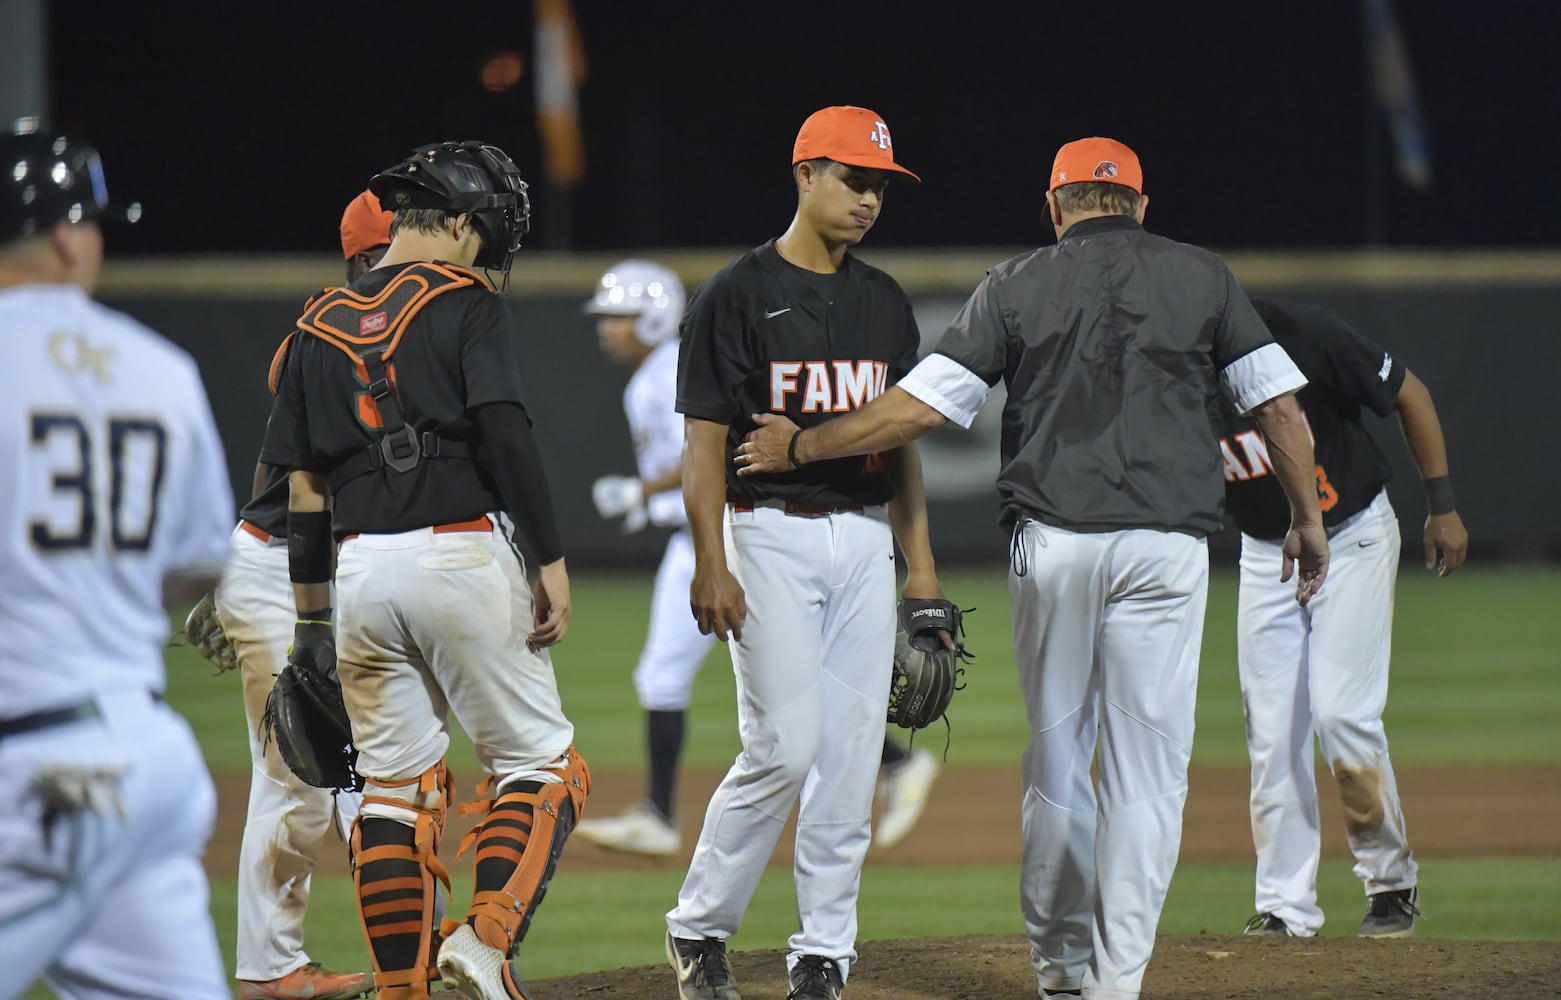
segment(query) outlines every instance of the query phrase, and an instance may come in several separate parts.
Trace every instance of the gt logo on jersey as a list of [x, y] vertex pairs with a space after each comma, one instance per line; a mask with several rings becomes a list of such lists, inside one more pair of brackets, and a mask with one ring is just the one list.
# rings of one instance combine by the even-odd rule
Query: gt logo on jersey
[[861, 407], [886, 391], [887, 363], [873, 361], [808, 361], [804, 362], [771, 362], [769, 379], [771, 411], [781, 413], [787, 412], [789, 395], [800, 392], [802, 396], [800, 411], [804, 413], [845, 412]]
[[869, 136], [869, 141], [875, 143], [879, 149], [889, 149], [892, 145], [889, 131], [884, 122], [875, 120], [874, 125], [874, 129]]

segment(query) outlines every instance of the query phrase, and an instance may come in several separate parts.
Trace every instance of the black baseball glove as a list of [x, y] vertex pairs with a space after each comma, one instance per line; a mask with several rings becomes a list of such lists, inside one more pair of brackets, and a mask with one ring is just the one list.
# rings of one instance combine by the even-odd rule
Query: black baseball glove
[[[973, 658], [963, 644], [963, 612], [948, 600], [906, 598], [897, 603], [898, 626], [888, 709], [888, 722], [913, 730], [921, 729], [944, 717], [955, 691], [963, 688], [961, 662]], [[943, 632], [954, 639], [954, 649], [947, 648], [943, 640]]]
[[262, 722], [268, 741], [274, 739], [285, 763], [299, 779], [314, 787], [361, 790], [363, 783], [355, 771], [357, 755], [337, 673], [332, 625], [327, 621], [299, 621], [295, 626], [294, 641], [288, 652], [288, 663], [278, 675], [268, 698]]

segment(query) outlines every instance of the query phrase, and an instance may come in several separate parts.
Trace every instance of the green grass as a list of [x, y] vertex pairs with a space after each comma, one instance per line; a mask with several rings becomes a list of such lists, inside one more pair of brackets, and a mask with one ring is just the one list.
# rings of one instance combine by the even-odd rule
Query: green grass
[[[1555, 737], [1555, 706], [1561, 703], [1561, 569], [1466, 570], [1443, 581], [1406, 566], [1399, 580], [1387, 725], [1396, 763], [1561, 763], [1561, 741]], [[642, 760], [639, 714], [630, 677], [649, 610], [649, 574], [584, 577], [574, 580], [576, 615], [568, 640], [555, 654], [561, 690], [582, 750], [596, 768], [638, 768]], [[662, 914], [672, 905], [683, 871], [570, 872], [567, 864], [526, 946], [524, 969], [533, 978], [661, 961]], [[1423, 867], [1424, 936], [1485, 939], [1561, 938], [1561, 859], [1434, 860]], [[870, 865], [862, 877], [861, 932], [864, 939], [1021, 932], [1013, 868], [1001, 866], [914, 870]], [[980, 610], [968, 619], [968, 643], [979, 656], [954, 707], [952, 765], [1014, 764], [1028, 735], [1010, 648], [1005, 571], [997, 567], [946, 573], [944, 587], [963, 604]], [[1235, 666], [1235, 575], [1219, 571], [1212, 582], [1202, 666], [1195, 759], [1201, 763], [1240, 764], [1246, 762]], [[170, 649], [170, 701], [194, 723], [213, 770], [245, 771], [249, 766], [238, 677], [217, 676], [192, 650]], [[1183, 865], [1176, 874], [1160, 928], [1167, 933], [1238, 931], [1251, 909], [1251, 865]], [[726, 650], [718, 646], [697, 681], [686, 760], [696, 766], [724, 766], [737, 751], [733, 684]], [[316, 886], [307, 931], [312, 956], [340, 968], [365, 967], [365, 952], [348, 881], [322, 878]], [[768, 871], [734, 948], [780, 948], [796, 920], [789, 872]], [[1324, 864], [1318, 890], [1329, 919], [1324, 935], [1352, 934], [1361, 910], [1361, 889], [1345, 863]], [[225, 958], [233, 962], [234, 883], [217, 879], [212, 898]], [[477, 774], [469, 744], [457, 732], [451, 758], [466, 795]], [[458, 902], [468, 890], [457, 878]], [[39, 988], [27, 1000], [49, 996]]]
[[[1399, 581], [1394, 633], [1394, 662], [1386, 721], [1395, 761], [1402, 763], [1561, 763], [1561, 742], [1554, 734], [1555, 706], [1561, 705], [1561, 570], [1466, 570], [1443, 581], [1406, 566]], [[575, 618], [567, 641], [554, 652], [560, 687], [582, 752], [596, 768], [638, 767], [642, 760], [639, 714], [630, 675], [637, 658], [649, 607], [648, 576], [586, 577], [575, 581]], [[1005, 576], [1002, 567], [945, 574], [944, 587], [964, 605], [980, 609], [967, 619], [968, 645], [978, 654], [951, 714], [954, 729], [950, 763], [958, 765], [1013, 764], [1028, 737], [1011, 648]], [[1235, 575], [1224, 571], [1213, 576], [1202, 660], [1195, 759], [1202, 763], [1241, 764], [1246, 760], [1235, 660]], [[170, 700], [194, 722], [214, 770], [241, 771], [249, 767], [238, 679], [235, 675], [212, 678], [210, 668], [189, 649], [170, 650]], [[718, 645], [696, 683], [686, 760], [692, 765], [725, 765], [736, 753], [734, 686], [726, 650]], [[463, 782], [476, 771], [468, 745], [458, 732], [450, 761]]]

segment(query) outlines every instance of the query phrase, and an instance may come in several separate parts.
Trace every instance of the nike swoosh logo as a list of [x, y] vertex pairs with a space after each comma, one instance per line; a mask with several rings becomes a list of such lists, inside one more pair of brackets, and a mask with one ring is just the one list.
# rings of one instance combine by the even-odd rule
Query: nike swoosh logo
[[1362, 548], [1370, 547], [1375, 544], [1377, 540], [1374, 539], [1370, 540], [1358, 541], [1358, 546]]
[[790, 311], [792, 307], [787, 307], [773, 311], [765, 310], [765, 319], [771, 319]]

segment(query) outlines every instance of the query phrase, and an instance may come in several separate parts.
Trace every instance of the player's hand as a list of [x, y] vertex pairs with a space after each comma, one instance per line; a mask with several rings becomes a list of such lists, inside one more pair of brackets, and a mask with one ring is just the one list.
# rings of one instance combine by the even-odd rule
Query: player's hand
[[697, 567], [690, 589], [690, 607], [701, 633], [707, 635], [713, 633], [722, 641], [727, 641], [729, 637], [740, 641], [742, 626], [746, 618], [745, 594], [740, 584], [725, 566], [721, 565], [711, 569]]
[[1424, 530], [1425, 566], [1427, 570], [1436, 570], [1439, 576], [1447, 577], [1465, 562], [1468, 544], [1468, 534], [1457, 512], [1451, 512], [1447, 514], [1427, 517]]
[[733, 459], [740, 477], [790, 471], [794, 467], [787, 455], [792, 438], [801, 428], [784, 415], [770, 414], [754, 414], [750, 416], [757, 426], [736, 450]]
[[[910, 573], [901, 592], [902, 599], [947, 600], [935, 573]], [[952, 634], [946, 630], [938, 630], [940, 639], [947, 650], [956, 651], [959, 646]]]
[[1319, 522], [1292, 526], [1282, 545], [1282, 563], [1281, 582], [1288, 582], [1294, 572], [1297, 576], [1296, 600], [1303, 606], [1318, 592], [1327, 575], [1329, 560], [1329, 548], [1325, 529]]
[[636, 477], [611, 475], [600, 477], [594, 481], [591, 489], [592, 499], [600, 517], [608, 520], [618, 518], [644, 508], [643, 483]]
[[564, 559], [542, 566], [534, 589], [535, 627], [527, 639], [528, 648], [533, 652], [558, 643], [564, 639], [572, 613], [569, 579]]

